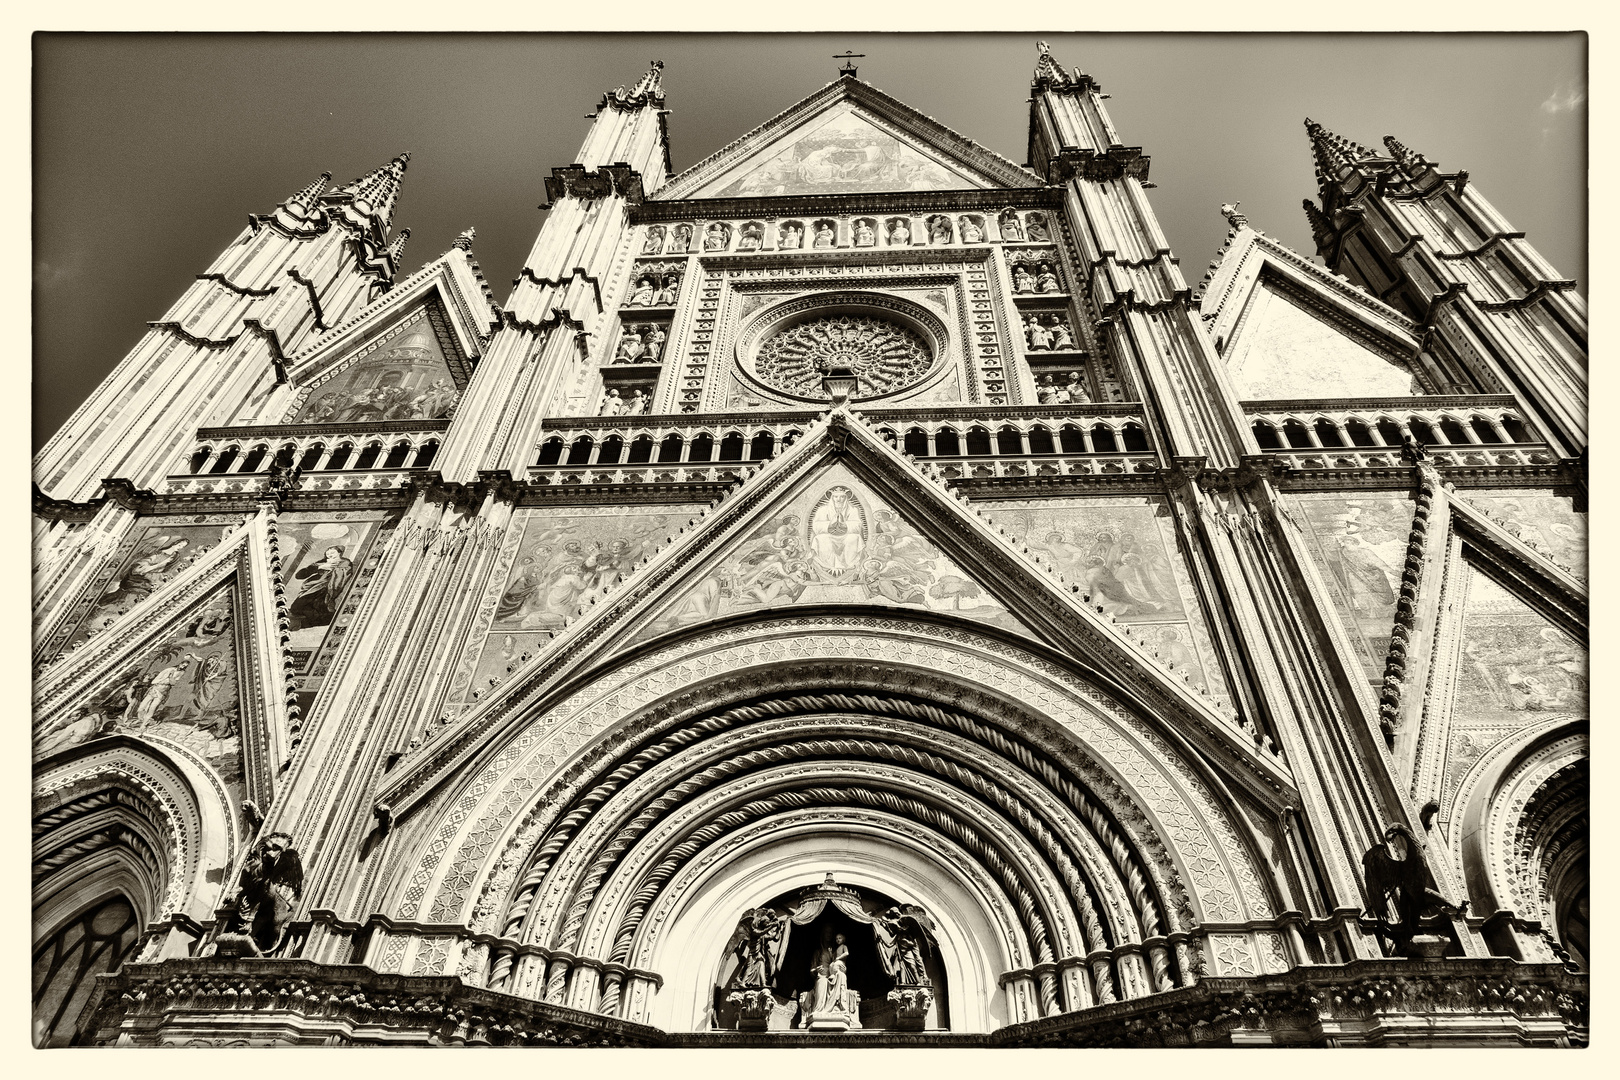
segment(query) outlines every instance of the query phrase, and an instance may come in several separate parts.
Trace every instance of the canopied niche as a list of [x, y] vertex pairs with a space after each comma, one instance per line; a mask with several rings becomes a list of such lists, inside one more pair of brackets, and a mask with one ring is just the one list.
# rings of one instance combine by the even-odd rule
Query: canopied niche
[[830, 872], [822, 883], [777, 896], [770, 903], [744, 911], [721, 959], [721, 975], [714, 992], [714, 1025], [721, 1029], [762, 1030], [916, 1030], [944, 1028], [946, 980], [930, 915], [917, 904], [902, 904], [877, 890], [838, 885]]

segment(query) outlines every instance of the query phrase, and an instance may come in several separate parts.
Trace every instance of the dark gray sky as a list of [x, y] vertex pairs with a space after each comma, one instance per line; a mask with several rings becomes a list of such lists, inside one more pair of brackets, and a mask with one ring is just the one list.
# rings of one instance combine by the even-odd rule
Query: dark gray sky
[[[413, 153], [393, 225], [412, 229], [406, 272], [443, 251], [469, 224], [478, 227], [475, 255], [502, 301], [542, 221], [543, 176], [573, 161], [602, 92], [637, 79], [651, 57], [665, 60], [673, 162], [679, 171], [837, 77], [834, 52], [859, 51], [860, 77], [1016, 162], [1024, 161], [1035, 34], [517, 35], [41, 35], [34, 38], [34, 447], [41, 444], [255, 213], [265, 213], [325, 169], [344, 184], [405, 149]], [[1586, 40], [1584, 35], [1229, 35], [1045, 34], [1065, 68], [1081, 67], [1102, 83], [1120, 138], [1152, 155], [1152, 202], [1190, 283], [1196, 284], [1227, 228], [1216, 208], [1235, 198], [1254, 225], [1309, 256], [1314, 250], [1299, 201], [1316, 193], [1303, 116], [1372, 147], [1390, 133], [1447, 169], [1465, 168], [1489, 199], [1563, 274], [1586, 281]]]

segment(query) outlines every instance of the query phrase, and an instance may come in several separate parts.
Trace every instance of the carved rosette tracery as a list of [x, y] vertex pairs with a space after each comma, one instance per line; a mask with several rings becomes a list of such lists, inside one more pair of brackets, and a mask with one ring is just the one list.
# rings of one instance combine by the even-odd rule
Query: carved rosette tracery
[[911, 330], [883, 318], [854, 314], [832, 314], [805, 321], [774, 333], [760, 345], [754, 361], [755, 371], [764, 382], [778, 389], [806, 397], [819, 392], [822, 379], [836, 368], [852, 370], [858, 379], [857, 398], [877, 397], [910, 387], [926, 375], [933, 359], [926, 344]]

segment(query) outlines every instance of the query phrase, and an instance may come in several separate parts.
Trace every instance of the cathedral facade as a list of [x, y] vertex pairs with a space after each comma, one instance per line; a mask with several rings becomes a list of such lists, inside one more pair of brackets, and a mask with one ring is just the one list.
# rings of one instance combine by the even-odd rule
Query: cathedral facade
[[1584, 1045], [1587, 1039], [1586, 302], [1470, 183], [1389, 137], [1375, 150], [1306, 121], [1320, 191], [1305, 201], [1321, 263], [1286, 248], [1226, 206], [1231, 232], [1198, 288], [1188, 287], [1149, 206], [1149, 157], [1114, 130], [1097, 83], [1040, 48], [1031, 88], [1027, 162], [1011, 162], [861, 81], [854, 69], [680, 174], [670, 169], [661, 64], [602, 98], [579, 156], [545, 180], [550, 211], [509, 298], [498, 303], [473, 257], [474, 231], [408, 277], [391, 221], [409, 155], [337, 189], [325, 175], [246, 228], [36, 456], [34, 512], [34, 1034], [43, 1045]]

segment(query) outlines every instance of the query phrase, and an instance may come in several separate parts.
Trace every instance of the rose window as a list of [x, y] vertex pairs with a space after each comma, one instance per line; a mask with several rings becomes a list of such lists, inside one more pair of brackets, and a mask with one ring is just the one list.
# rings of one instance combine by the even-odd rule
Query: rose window
[[923, 339], [903, 326], [872, 316], [839, 314], [824, 316], [801, 322], [773, 334], [757, 348], [754, 365], [758, 378], [774, 388], [803, 397], [823, 397], [822, 380], [835, 368], [849, 368], [859, 380], [855, 397], [870, 398], [901, 390], [922, 380], [932, 365], [932, 356]]

